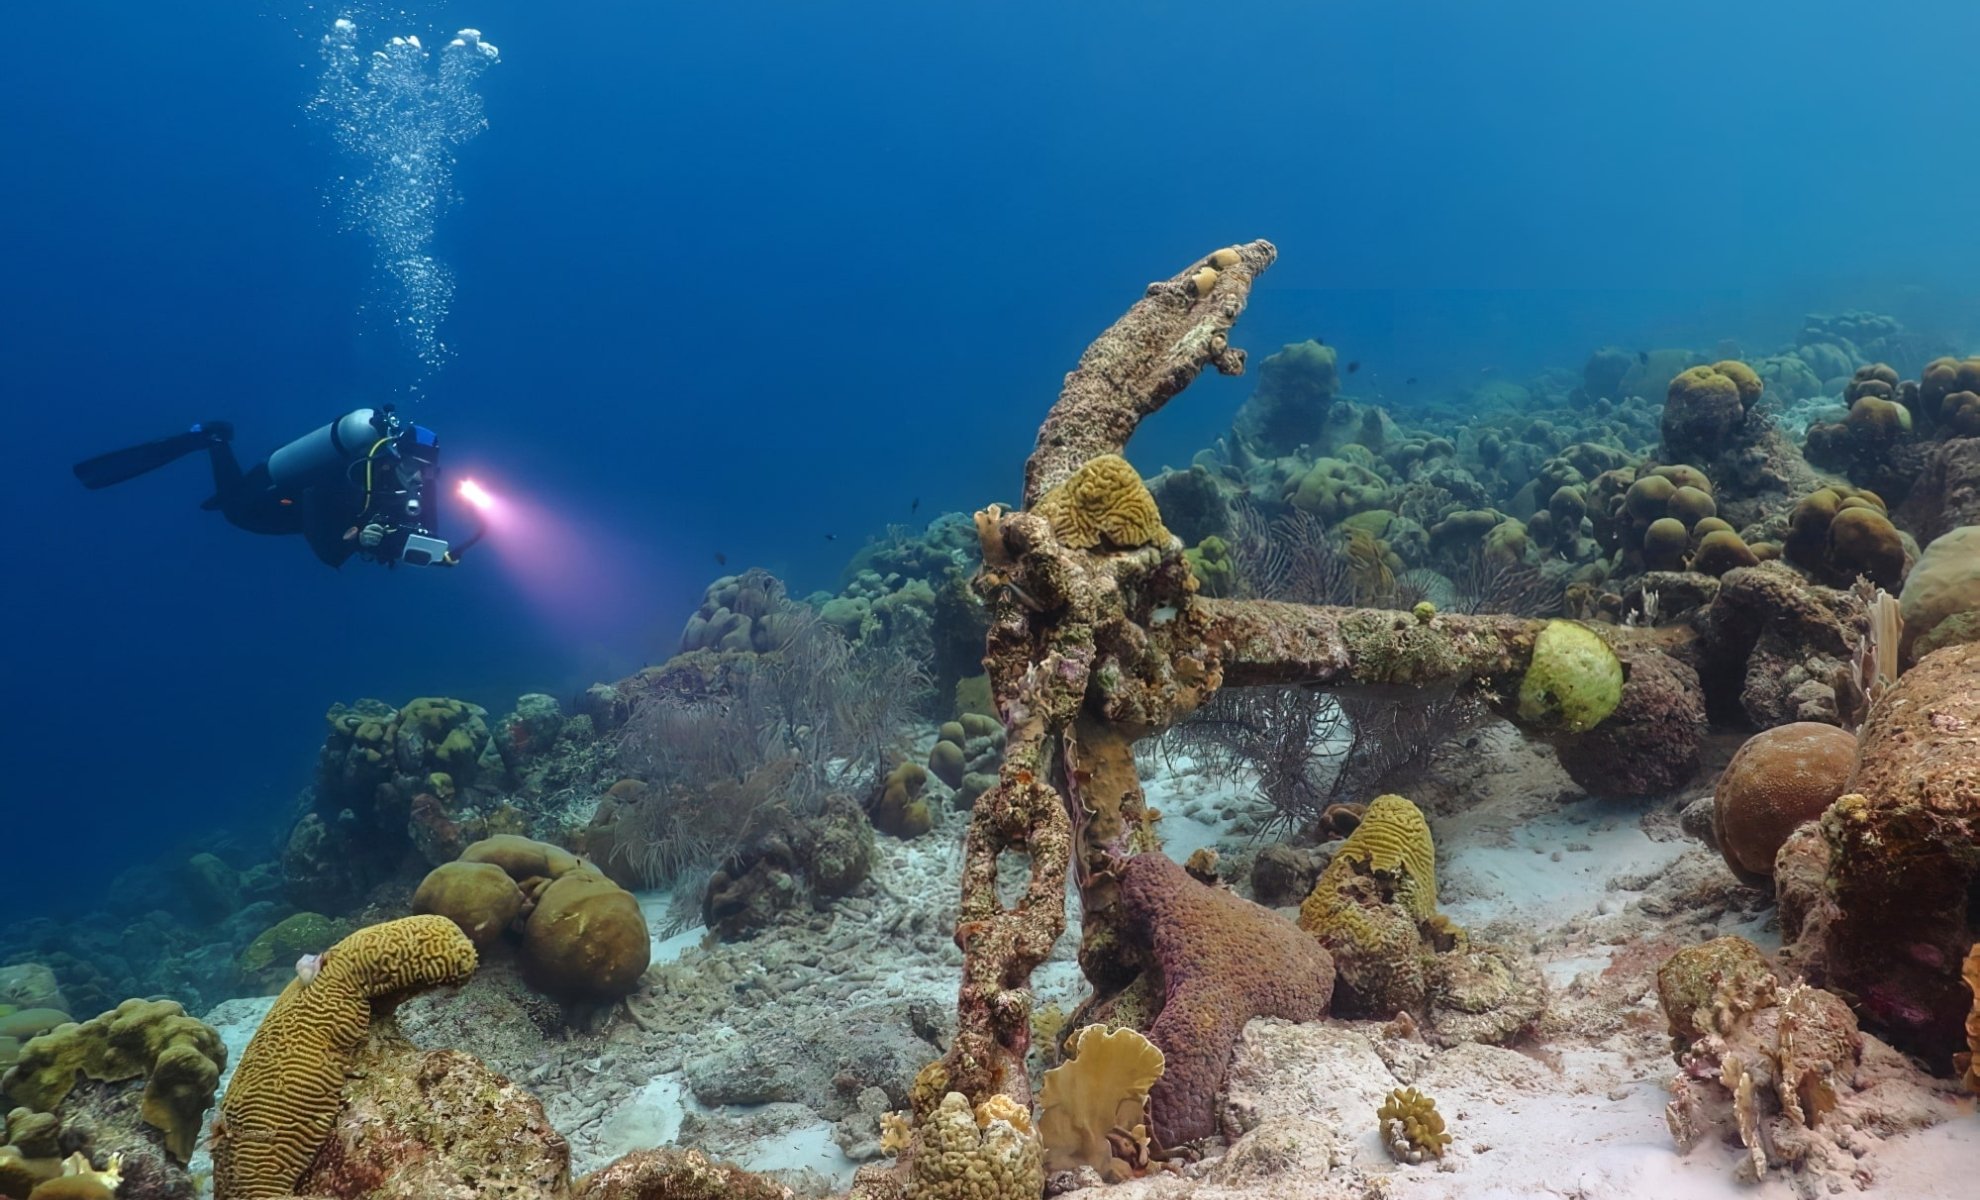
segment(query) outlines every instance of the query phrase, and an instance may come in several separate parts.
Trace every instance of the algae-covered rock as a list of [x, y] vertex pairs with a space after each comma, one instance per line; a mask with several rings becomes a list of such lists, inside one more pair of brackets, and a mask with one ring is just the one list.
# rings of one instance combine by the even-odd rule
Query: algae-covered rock
[[1518, 693], [1518, 712], [1522, 720], [1539, 728], [1574, 733], [1591, 730], [1614, 711], [1621, 701], [1623, 673], [1620, 661], [1605, 641], [1586, 627], [1570, 621], [1556, 620], [1548, 622], [1536, 639], [1532, 656]]

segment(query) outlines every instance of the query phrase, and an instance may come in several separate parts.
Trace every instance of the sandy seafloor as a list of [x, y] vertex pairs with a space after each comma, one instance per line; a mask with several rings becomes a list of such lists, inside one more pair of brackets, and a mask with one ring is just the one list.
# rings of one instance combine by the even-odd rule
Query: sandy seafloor
[[[1229, 1155], [1126, 1184], [1071, 1194], [1127, 1200], [1180, 1197], [1612, 1198], [1760, 1198], [1854, 1194], [1925, 1199], [1980, 1196], [1980, 1118], [1971, 1099], [1899, 1065], [1893, 1122], [1916, 1127], [1887, 1136], [1865, 1131], [1853, 1178], [1771, 1175], [1756, 1186], [1735, 1182], [1736, 1147], [1709, 1139], [1681, 1156], [1662, 1115], [1674, 1067], [1654, 986], [1655, 967], [1677, 947], [1735, 932], [1773, 951], [1780, 942], [1767, 897], [1737, 884], [1713, 851], [1679, 832], [1677, 811], [1710, 788], [1711, 769], [1691, 791], [1649, 804], [1586, 800], [1544, 749], [1495, 724], [1441, 750], [1425, 779], [1407, 791], [1429, 814], [1438, 843], [1440, 907], [1478, 936], [1531, 948], [1550, 982], [1549, 1012], [1536, 1034], [1516, 1049], [1463, 1046], [1441, 1051], [1368, 1022], [1251, 1023], [1232, 1070], [1231, 1109], [1252, 1132]], [[858, 1155], [877, 1155], [877, 1111], [885, 1106], [868, 1076], [911, 1073], [951, 1030], [960, 958], [951, 940], [965, 814], [947, 813], [934, 832], [907, 844], [882, 836], [872, 878], [862, 892], [821, 914], [802, 912], [749, 942], [705, 944], [700, 928], [664, 937], [665, 894], [641, 896], [655, 929], [655, 968], [629, 1007], [593, 1015], [578, 1032], [521, 988], [498, 960], [461, 992], [419, 998], [401, 1013], [406, 1030], [420, 1046], [464, 1049], [531, 1087], [571, 1144], [575, 1171], [590, 1170], [633, 1148], [690, 1144], [818, 1194], [848, 1184]], [[1251, 852], [1246, 788], [1144, 753], [1144, 782], [1173, 858], [1207, 845], [1233, 856]], [[1456, 1140], [1442, 1163], [1399, 1167], [1379, 1145], [1374, 1110], [1388, 1090], [1410, 1083], [1433, 1095]], [[1072, 1009], [1084, 991], [1075, 965], [1077, 919], [1035, 981], [1039, 1004]], [[237, 1058], [269, 1000], [232, 1000], [209, 1014]]]

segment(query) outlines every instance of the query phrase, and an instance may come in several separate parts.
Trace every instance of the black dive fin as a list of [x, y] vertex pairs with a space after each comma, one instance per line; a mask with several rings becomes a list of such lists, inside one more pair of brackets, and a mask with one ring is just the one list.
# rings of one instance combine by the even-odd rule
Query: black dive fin
[[94, 490], [127, 481], [215, 443], [214, 433], [201, 430], [184, 433], [101, 455], [73, 465], [73, 472], [86, 488]]

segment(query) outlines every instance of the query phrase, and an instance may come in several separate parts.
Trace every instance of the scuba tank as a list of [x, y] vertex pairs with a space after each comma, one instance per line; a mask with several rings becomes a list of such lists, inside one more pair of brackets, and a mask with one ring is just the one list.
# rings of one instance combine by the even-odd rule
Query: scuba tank
[[363, 460], [379, 438], [390, 436], [391, 418], [371, 408], [360, 408], [286, 444], [272, 453], [267, 460], [270, 477], [279, 488], [306, 484], [314, 476]]

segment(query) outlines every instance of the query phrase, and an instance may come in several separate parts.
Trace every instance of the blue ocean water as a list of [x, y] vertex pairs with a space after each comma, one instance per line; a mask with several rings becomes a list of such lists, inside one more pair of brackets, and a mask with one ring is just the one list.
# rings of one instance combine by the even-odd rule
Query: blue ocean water
[[[663, 657], [717, 564], [768, 566], [801, 592], [833, 584], [851, 549], [889, 524], [1012, 497], [1038, 419], [1083, 346], [1152, 280], [1230, 241], [1270, 237], [1282, 250], [1238, 332], [1256, 354], [1317, 334], [1363, 364], [1361, 395], [1454, 395], [1486, 375], [1578, 366], [1592, 346], [1781, 342], [1809, 310], [1870, 307], [1937, 333], [1975, 329], [1980, 109], [1945, 48], [1975, 45], [1980, 9], [1957, 3], [1456, 3], [749, 4], [523, 3], [147, 5], [76, 0], [10, 12], [10, 62], [0, 78], [4, 300], [0, 368], [17, 449], [5, 477], [10, 561], [1, 775], [10, 845], [7, 911], [85, 911], [118, 869], [170, 849], [270, 837], [285, 826], [333, 701], [443, 693], [501, 709], [524, 690], [563, 694]], [[358, 405], [386, 401], [440, 432], [450, 472], [474, 473], [537, 519], [536, 558], [489, 544], [455, 572], [322, 567], [298, 541], [254, 538], [197, 509], [208, 483], [195, 458], [107, 492], [83, 493], [67, 470], [77, 458], [224, 416], [248, 458]], [[392, 327], [372, 244], [344, 226], [338, 183], [359, 165], [309, 105], [321, 86], [320, 41], [347, 11], [366, 50], [410, 33], [436, 49], [467, 26], [501, 47], [501, 61], [474, 80], [489, 128], [463, 143], [429, 249], [455, 280], [440, 365], [424, 364]], [[1247, 385], [1207, 378], [1136, 440], [1139, 467], [1181, 462], [1226, 427]]]

